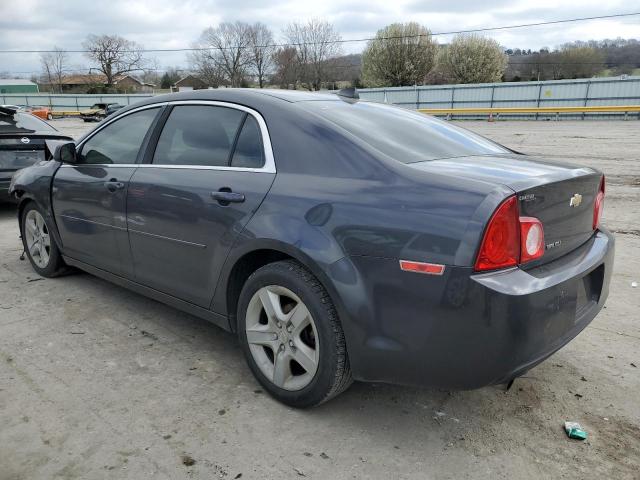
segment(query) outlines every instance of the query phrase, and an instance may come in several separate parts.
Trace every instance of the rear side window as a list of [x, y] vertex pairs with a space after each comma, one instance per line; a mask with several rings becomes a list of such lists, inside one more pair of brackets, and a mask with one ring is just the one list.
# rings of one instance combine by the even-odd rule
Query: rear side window
[[379, 151], [400, 162], [409, 163], [455, 157], [477, 155], [491, 155], [511, 153], [508, 149], [476, 134], [448, 123], [414, 111], [378, 103], [360, 102], [350, 103], [339, 101], [310, 101], [298, 103], [304, 108], [336, 124]]
[[253, 116], [247, 115], [242, 129], [238, 138], [231, 163], [231, 167], [254, 168], [261, 168], [264, 164], [263, 143], [259, 127], [257, 122]]
[[164, 126], [156, 147], [153, 159], [153, 164], [168, 165], [223, 166], [228, 166], [232, 147], [245, 113], [239, 110], [225, 107], [193, 105], [174, 106]]
[[138, 153], [145, 137], [160, 108], [151, 108], [127, 115], [108, 125], [94, 135], [83, 145], [81, 152], [80, 163], [87, 164], [136, 164]]

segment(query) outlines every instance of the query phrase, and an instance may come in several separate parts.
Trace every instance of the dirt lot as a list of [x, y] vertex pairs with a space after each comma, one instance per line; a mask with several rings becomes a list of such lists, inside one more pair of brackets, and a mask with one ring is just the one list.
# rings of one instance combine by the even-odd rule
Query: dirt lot
[[[518, 381], [509, 392], [498, 386], [465, 393], [380, 385], [357, 384], [336, 399], [312, 411], [294, 411], [275, 402], [262, 391], [247, 369], [234, 337], [207, 323], [83, 273], [49, 281], [36, 276], [27, 262], [18, 260], [21, 250], [13, 208], [0, 206], [0, 479], [191, 478], [195, 479], [328, 478], [640, 478], [640, 288], [632, 288], [631, 281], [640, 281], [640, 121], [617, 122], [467, 122], [465, 126], [523, 152], [570, 160], [603, 169], [608, 179], [604, 222], [617, 233], [616, 265], [607, 307], [576, 340]], [[561, 429], [564, 420], [579, 421], [590, 435], [586, 442], [569, 440]], [[77, 135], [88, 127], [74, 119], [54, 122], [57, 128]]]

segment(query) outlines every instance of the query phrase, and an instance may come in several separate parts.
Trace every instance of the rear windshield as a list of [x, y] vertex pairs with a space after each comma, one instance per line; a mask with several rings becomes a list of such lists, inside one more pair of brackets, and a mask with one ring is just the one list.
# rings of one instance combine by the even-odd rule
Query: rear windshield
[[351, 103], [340, 101], [310, 101], [297, 103], [304, 108], [336, 124], [383, 153], [404, 163], [413, 163], [422, 161], [473, 155], [491, 155], [512, 153], [511, 151], [487, 139], [461, 128], [418, 112], [378, 103], [359, 102]]
[[0, 114], [0, 133], [30, 133], [36, 131], [56, 131], [45, 122], [30, 114], [17, 113], [13, 115]]

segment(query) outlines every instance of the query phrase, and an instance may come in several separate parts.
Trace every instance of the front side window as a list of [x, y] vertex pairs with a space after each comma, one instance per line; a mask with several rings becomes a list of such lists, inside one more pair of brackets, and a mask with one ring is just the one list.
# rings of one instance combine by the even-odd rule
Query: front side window
[[229, 166], [229, 159], [238, 130], [246, 114], [242, 111], [226, 107], [195, 105], [181, 105], [173, 108], [165, 124], [157, 144], [153, 159], [153, 164], [166, 165], [211, 166]]
[[148, 131], [160, 109], [155, 107], [127, 115], [108, 125], [93, 136], [81, 148], [80, 163], [87, 164], [135, 164], [141, 146]]

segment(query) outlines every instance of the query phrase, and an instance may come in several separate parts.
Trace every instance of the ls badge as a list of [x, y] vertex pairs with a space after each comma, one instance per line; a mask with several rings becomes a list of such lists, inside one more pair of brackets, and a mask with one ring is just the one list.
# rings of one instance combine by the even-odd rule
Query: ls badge
[[570, 199], [569, 207], [579, 207], [582, 201], [582, 195], [575, 193]]

